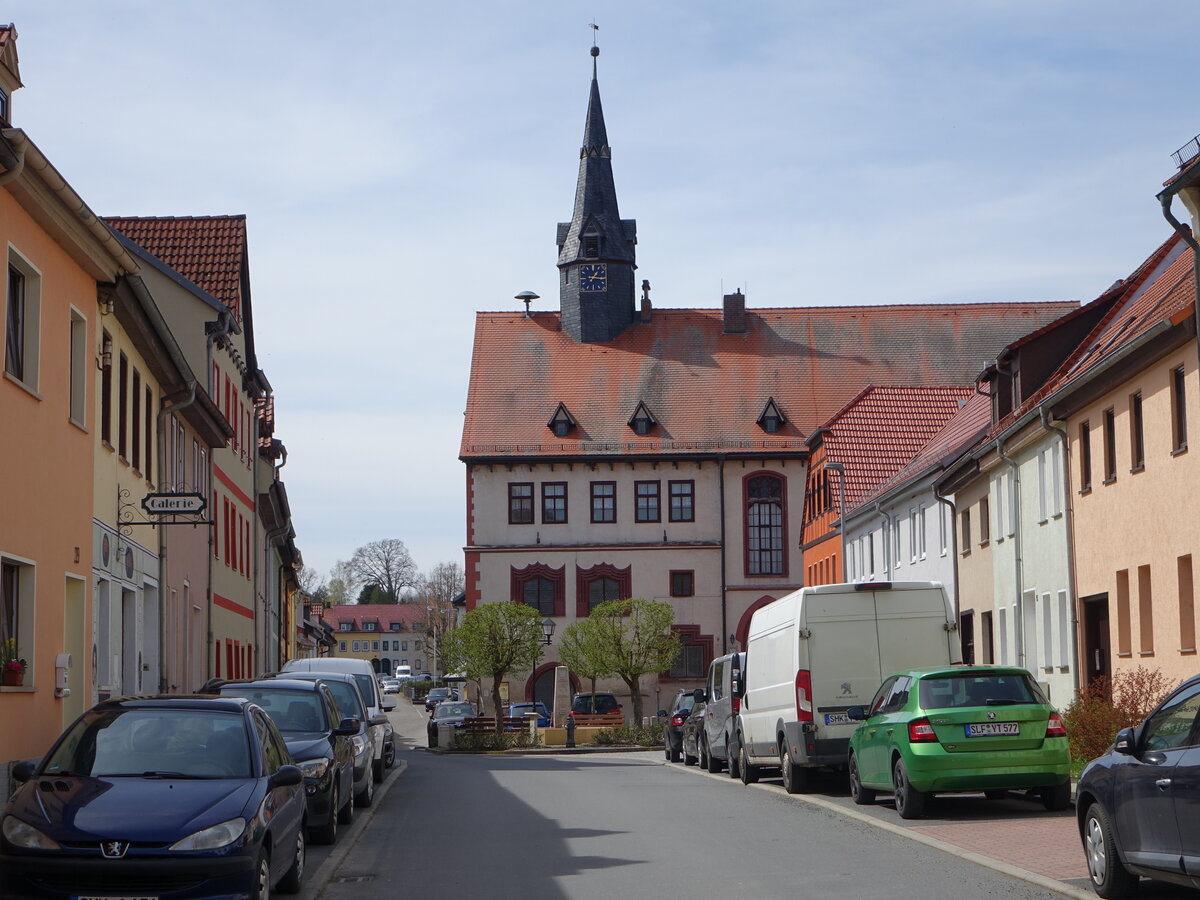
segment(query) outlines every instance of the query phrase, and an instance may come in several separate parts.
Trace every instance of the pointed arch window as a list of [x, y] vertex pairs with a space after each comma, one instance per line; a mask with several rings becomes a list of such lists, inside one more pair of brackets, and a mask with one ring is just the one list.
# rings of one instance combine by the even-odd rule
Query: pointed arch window
[[656, 421], [649, 411], [644, 402], [639, 402], [631, 418], [627, 424], [637, 435], [648, 435], [657, 424]]
[[542, 616], [561, 617], [565, 615], [565, 566], [555, 569], [540, 563], [534, 563], [522, 569], [511, 568], [511, 584], [510, 597], [513, 602], [523, 603], [532, 607]]
[[758, 425], [767, 433], [773, 434], [778, 432], [786, 421], [786, 420], [773, 398], [769, 398], [757, 422]]
[[746, 534], [746, 575], [751, 576], [773, 576], [786, 575], [786, 536], [784, 503], [785, 493], [785, 479], [773, 473], [755, 473], [744, 479], [745, 524]]
[[554, 434], [559, 437], [567, 437], [576, 426], [576, 422], [568, 411], [563, 403], [560, 403], [551, 419], [547, 424]]
[[625, 599], [631, 596], [631, 566], [620, 569], [608, 564], [599, 564], [588, 569], [576, 568], [576, 615], [581, 618], [586, 617], [601, 603], [616, 599]]

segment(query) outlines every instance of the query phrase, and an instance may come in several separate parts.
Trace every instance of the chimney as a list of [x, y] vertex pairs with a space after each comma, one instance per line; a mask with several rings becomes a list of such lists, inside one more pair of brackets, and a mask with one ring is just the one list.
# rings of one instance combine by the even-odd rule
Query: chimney
[[650, 297], [650, 282], [647, 280], [642, 280], [642, 290], [640, 320], [643, 323], [650, 323], [652, 316], [652, 309]]
[[735, 293], [724, 295], [723, 302], [724, 307], [723, 326], [723, 333], [746, 333], [745, 298], [739, 288]]

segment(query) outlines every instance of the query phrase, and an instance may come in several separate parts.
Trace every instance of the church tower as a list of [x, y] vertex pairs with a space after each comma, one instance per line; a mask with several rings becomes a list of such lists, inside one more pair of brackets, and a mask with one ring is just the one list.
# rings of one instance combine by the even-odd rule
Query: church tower
[[634, 322], [636, 221], [620, 219], [597, 77], [598, 46], [592, 45], [593, 73], [572, 220], [558, 225], [557, 237], [561, 319], [563, 329], [579, 342], [606, 342], [619, 335]]

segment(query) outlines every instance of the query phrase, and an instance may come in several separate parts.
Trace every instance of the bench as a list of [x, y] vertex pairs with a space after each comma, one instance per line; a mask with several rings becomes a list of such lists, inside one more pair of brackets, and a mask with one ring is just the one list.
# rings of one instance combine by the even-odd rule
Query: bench
[[[470, 717], [455, 726], [456, 733], [467, 734], [479, 734], [494, 733], [496, 729], [496, 719], [492, 717]], [[504, 717], [501, 721], [501, 730], [507, 732], [527, 730], [529, 726], [528, 719], [524, 717]]]
[[611, 728], [621, 727], [625, 724], [623, 717], [619, 714], [584, 714], [574, 713], [572, 717], [576, 728], [594, 727]]

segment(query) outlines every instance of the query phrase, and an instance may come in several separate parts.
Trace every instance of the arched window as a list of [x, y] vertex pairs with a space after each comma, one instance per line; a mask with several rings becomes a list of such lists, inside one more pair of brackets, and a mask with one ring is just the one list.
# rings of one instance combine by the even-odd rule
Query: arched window
[[542, 616], [565, 616], [565, 566], [554, 569], [538, 562], [519, 570], [512, 567], [511, 575], [510, 599], [514, 602], [523, 603], [532, 607]]
[[522, 601], [527, 605], [535, 609], [540, 615], [549, 616], [554, 615], [554, 583], [547, 578], [537, 577], [525, 581], [522, 586]]
[[618, 569], [612, 565], [600, 564], [587, 569], [577, 569], [577, 601], [576, 616], [585, 618], [601, 603], [611, 600], [627, 598], [631, 596], [631, 568]]
[[751, 576], [773, 576], [786, 574], [784, 511], [784, 480], [781, 476], [765, 473], [748, 476], [744, 483], [746, 542], [746, 575]]

